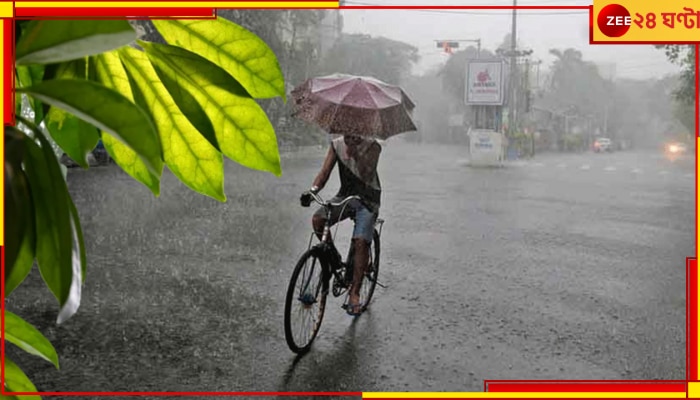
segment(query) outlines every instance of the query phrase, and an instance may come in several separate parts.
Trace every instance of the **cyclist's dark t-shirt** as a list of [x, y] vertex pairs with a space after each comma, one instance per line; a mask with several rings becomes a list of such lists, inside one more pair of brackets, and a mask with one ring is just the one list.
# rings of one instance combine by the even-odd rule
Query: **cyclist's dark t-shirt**
[[[346, 145], [342, 136], [332, 141], [332, 148], [334, 149], [338, 163], [341, 187], [336, 195], [339, 198], [344, 198], [348, 196], [356, 195], [360, 196], [364, 205], [371, 211], [375, 213], [379, 212], [381, 193], [381, 187], [378, 175], [376, 169], [372, 172], [368, 181], [362, 179], [354, 159], [346, 157]], [[379, 144], [375, 139], [362, 144], [366, 149], [370, 146], [377, 146], [381, 149]]]

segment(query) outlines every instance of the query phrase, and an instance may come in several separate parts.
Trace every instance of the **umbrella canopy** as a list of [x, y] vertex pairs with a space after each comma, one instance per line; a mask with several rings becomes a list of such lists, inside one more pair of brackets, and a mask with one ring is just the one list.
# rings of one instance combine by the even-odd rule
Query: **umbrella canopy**
[[339, 74], [313, 78], [306, 81], [292, 91], [292, 97], [296, 107], [295, 116], [308, 122], [315, 123], [331, 134], [371, 136], [383, 139], [404, 132], [417, 130], [410, 115], [415, 105], [400, 87], [383, 82], [374, 78]]

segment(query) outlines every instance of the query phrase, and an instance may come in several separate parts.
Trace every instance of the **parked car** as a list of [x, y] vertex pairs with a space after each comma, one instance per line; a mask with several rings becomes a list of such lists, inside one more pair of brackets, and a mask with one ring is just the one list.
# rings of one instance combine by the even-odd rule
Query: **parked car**
[[614, 149], [612, 140], [608, 138], [597, 138], [594, 143], [593, 145], [593, 149], [595, 153], [604, 152], [613, 152]]

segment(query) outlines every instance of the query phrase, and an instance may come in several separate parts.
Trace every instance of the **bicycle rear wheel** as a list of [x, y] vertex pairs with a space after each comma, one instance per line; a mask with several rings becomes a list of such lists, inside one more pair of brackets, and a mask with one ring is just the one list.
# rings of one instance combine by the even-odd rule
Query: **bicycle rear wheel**
[[293, 272], [286, 295], [284, 320], [285, 338], [290, 349], [296, 353], [304, 353], [309, 350], [320, 328], [324, 313], [328, 292], [327, 288], [324, 289], [323, 269], [319, 257], [319, 251], [311, 248], [301, 256]]
[[379, 271], [380, 251], [380, 237], [378, 232], [375, 228], [373, 237], [373, 241], [370, 246], [369, 253], [369, 262], [360, 290], [360, 304], [363, 304], [362, 311], [366, 310], [371, 300], [375, 290]]

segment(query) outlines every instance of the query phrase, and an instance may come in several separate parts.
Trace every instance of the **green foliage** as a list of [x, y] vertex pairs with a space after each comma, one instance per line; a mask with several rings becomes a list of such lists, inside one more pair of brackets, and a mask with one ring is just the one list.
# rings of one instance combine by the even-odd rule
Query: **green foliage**
[[[45, 67], [42, 65], [31, 65], [29, 66], [17, 66], [16, 71], [16, 76], [19, 81], [17, 87], [28, 87], [42, 80], [45, 72]], [[36, 110], [35, 122], [40, 122], [43, 118], [43, 108], [38, 100], [30, 97], [28, 100], [32, 109]], [[21, 94], [18, 91], [17, 96], [19, 96], [20, 101], [18, 101], [19, 106], [21, 107]], [[20, 109], [17, 114], [21, 114], [21, 108]]]
[[[16, 21], [16, 89], [18, 104], [25, 95], [34, 119], [23, 118], [19, 107], [16, 115], [23, 128], [5, 127], [5, 198], [6, 244], [5, 292], [7, 297], [26, 278], [35, 261], [46, 285], [59, 303], [58, 324], [68, 320], [78, 309], [87, 269], [87, 261], [79, 215], [69, 193], [62, 169], [54, 151], [53, 142], [84, 168], [88, 168], [87, 156], [101, 139], [110, 155], [124, 171], [159, 196], [161, 175], [165, 165], [192, 190], [225, 202], [223, 164], [224, 155], [252, 169], [280, 175], [281, 169], [275, 131], [255, 99], [285, 97], [284, 78], [274, 53], [260, 38], [240, 26], [225, 20], [189, 21], [160, 21], [154, 24], [168, 45], [139, 42], [142, 50], [136, 48], [136, 33], [127, 21], [72, 21], [46, 20], [28, 22]], [[6, 311], [5, 339], [24, 350], [59, 366], [56, 350], [40, 332], [16, 315]], [[6, 390], [12, 392], [36, 392], [36, 388], [16, 364], [6, 358]]]
[[98, 83], [86, 80], [74, 79], [58, 79], [45, 81], [27, 88], [18, 88], [19, 92], [27, 94], [57, 108], [64, 110], [104, 131], [109, 132], [136, 151], [152, 172], [159, 173], [162, 167], [158, 139], [151, 120], [145, 111], [122, 95]]
[[[207, 131], [201, 133], [210, 141], [210, 143], [225, 155], [243, 165], [256, 169], [282, 174], [274, 129], [259, 104], [247, 95], [245, 88], [222, 69], [196, 54], [174, 46], [140, 43], [145, 50], [158, 75], [179, 108], [194, 124]], [[212, 104], [203, 109], [200, 104]]]
[[[25, 151], [22, 163], [26, 174], [30, 189], [30, 193], [33, 200], [36, 237], [36, 246], [34, 252], [43, 279], [62, 307], [69, 301], [72, 278], [72, 263], [71, 222], [70, 209], [68, 205], [69, 197], [66, 183], [63, 178], [58, 166], [58, 162], [42, 133], [37, 131], [38, 136], [41, 140], [39, 145], [32, 140], [25, 140]], [[80, 299], [70, 299], [75, 301]]]
[[[46, 127], [50, 133], [53, 140], [75, 161], [84, 168], [88, 168], [88, 154], [96, 145], [99, 139], [99, 135], [97, 130], [94, 126], [59, 108], [55, 107], [51, 107], [47, 113], [45, 121]], [[62, 63], [57, 65], [53, 74], [53, 78], [58, 79], [85, 79], [87, 75], [87, 58], [81, 58], [68, 62]], [[33, 85], [22, 85], [30, 88]], [[35, 121], [40, 121], [40, 119], [35, 118]], [[37, 84], [42, 80], [36, 80]], [[29, 97], [31, 100], [35, 97]]]
[[177, 46], [184, 47], [202, 56], [230, 73], [254, 98], [271, 98], [279, 96], [285, 98], [284, 80], [276, 56], [262, 40], [247, 30], [225, 19], [218, 19], [214, 21], [182, 20], [154, 20], [154, 24], [166, 41]]
[[[101, 135], [105, 148], [111, 157], [122, 169], [136, 180], [140, 182], [150, 189], [155, 196], [159, 196], [160, 192], [160, 172], [151, 172], [145, 162], [140, 159], [139, 154], [126, 144], [121, 141], [116, 137], [102, 130]], [[96, 81], [109, 88], [123, 95], [131, 101], [134, 99], [133, 95], [127, 74], [117, 52], [109, 52], [98, 55], [94, 58], [95, 62]]]
[[[22, 163], [28, 138], [24, 133], [12, 127], [7, 127], [5, 131], [5, 160], [4, 165], [6, 186], [4, 194], [5, 208], [5, 252], [4, 256], [6, 265], [5, 290], [6, 296], [24, 279], [33, 261], [35, 244], [34, 233], [34, 215], [29, 183], [26, 173], [22, 168]], [[29, 266], [25, 265], [27, 258], [31, 259]]]
[[136, 39], [136, 33], [126, 20], [101, 20], [76, 22], [68, 20], [35, 20], [28, 24], [23, 35], [17, 44], [15, 53], [17, 65], [38, 64], [51, 64], [97, 54], [120, 47]]
[[44, 359], [53, 364], [58, 370], [59, 366], [58, 356], [52, 344], [34, 327], [22, 319], [12, 312], [5, 311], [5, 339], [10, 342], [29, 353]]
[[88, 168], [88, 155], [95, 147], [99, 140], [99, 134], [96, 128], [92, 125], [59, 108], [52, 107], [49, 112], [45, 120], [46, 126], [52, 137], [61, 148], [75, 161], [83, 168]]
[[[37, 392], [36, 388], [29, 378], [24, 373], [14, 362], [6, 357], [5, 360], [5, 387], [7, 392]], [[40, 399], [40, 396], [27, 396], [23, 395], [20, 399]], [[20, 398], [18, 395], [16, 398]]]
[[161, 138], [163, 159], [175, 175], [184, 183], [191, 188], [221, 201], [225, 200], [223, 189], [223, 159], [221, 155], [205, 138], [182, 112], [168, 93], [145, 54], [131, 47], [125, 47], [119, 51], [119, 55], [125, 67], [134, 91], [136, 103], [145, 108], [148, 107], [151, 118], [155, 121], [158, 134]]

